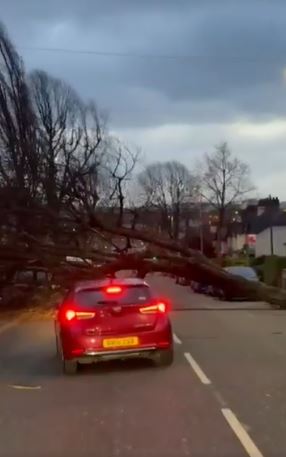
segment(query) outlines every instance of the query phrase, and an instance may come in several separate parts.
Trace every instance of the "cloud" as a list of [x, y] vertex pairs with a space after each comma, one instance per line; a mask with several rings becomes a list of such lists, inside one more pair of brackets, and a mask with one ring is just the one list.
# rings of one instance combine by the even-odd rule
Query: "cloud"
[[[42, 67], [70, 80], [83, 95], [95, 97], [112, 111], [114, 123], [135, 122], [133, 111], [141, 101], [143, 105], [146, 92], [155, 94], [156, 98], [171, 103], [189, 103], [189, 110], [181, 110], [181, 121], [196, 118], [202, 122], [210, 120], [205, 116], [201, 116], [200, 103], [217, 105], [217, 119], [223, 118], [227, 112], [232, 116], [262, 116], [285, 115], [285, 105], [282, 101], [285, 88], [283, 81], [286, 43], [286, 5], [281, 0], [274, 3], [259, 0], [245, 1], [222, 0], [215, 2], [211, 1], [183, 0], [176, 2], [170, 0], [136, 2], [132, 0], [78, 1], [72, 0], [59, 2], [54, 0], [45, 3], [34, 0], [11, 0], [3, 9], [3, 17], [30, 67]], [[24, 48], [30, 46], [78, 49], [90, 49], [157, 56], [153, 58], [101, 56], [29, 51]], [[138, 125], [150, 123], [150, 116], [141, 112], [138, 117]], [[157, 55], [174, 56], [179, 58], [161, 58]], [[132, 101], [131, 93], [136, 95], [136, 103]], [[172, 122], [172, 108], [167, 111]], [[151, 122], [156, 121], [156, 116], [152, 116]]]
[[214, 146], [226, 140], [234, 155], [250, 165], [254, 182], [261, 196], [270, 194], [279, 195], [282, 199], [286, 199], [286, 191], [285, 186], [286, 178], [285, 155], [286, 140], [285, 139], [286, 125], [286, 121], [278, 121], [255, 123], [243, 122], [225, 123], [191, 124], [167, 124], [152, 128], [126, 129], [119, 129], [115, 133], [125, 141], [141, 145], [145, 163], [154, 160], [171, 160], [175, 158], [185, 164], [192, 170], [196, 170], [198, 162], [202, 161], [205, 153], [213, 150]]
[[[280, 170], [286, 165], [284, 155], [286, 140], [283, 128], [286, 115], [286, 82], [285, 78], [286, 60], [286, 0], [269, 1], [265, 0], [146, 0], [142, 1], [126, 0], [51, 0], [44, 2], [37, 0], [0, 0], [1, 16], [11, 36], [24, 58], [28, 69], [41, 68], [70, 82], [85, 99], [94, 98], [102, 108], [109, 112], [111, 128], [146, 150], [146, 157], [162, 159], [175, 157], [191, 164], [199, 154], [225, 138], [236, 153], [250, 162], [261, 188], [272, 183], [277, 193], [279, 180], [283, 174]], [[128, 57], [107, 55], [47, 52], [27, 49], [31, 47], [46, 48], [67, 48], [73, 50], [92, 50], [132, 54]]]

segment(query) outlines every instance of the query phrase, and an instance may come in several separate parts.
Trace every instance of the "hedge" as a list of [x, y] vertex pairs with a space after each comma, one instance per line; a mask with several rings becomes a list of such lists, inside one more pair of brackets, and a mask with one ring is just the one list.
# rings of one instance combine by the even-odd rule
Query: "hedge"
[[267, 285], [274, 286], [278, 287], [281, 286], [281, 273], [283, 269], [286, 269], [286, 257], [272, 256], [267, 256], [264, 263], [263, 272], [264, 281]]
[[249, 266], [249, 261], [248, 257], [244, 256], [239, 256], [241, 257], [224, 257], [222, 262], [222, 266], [224, 267], [237, 266]]

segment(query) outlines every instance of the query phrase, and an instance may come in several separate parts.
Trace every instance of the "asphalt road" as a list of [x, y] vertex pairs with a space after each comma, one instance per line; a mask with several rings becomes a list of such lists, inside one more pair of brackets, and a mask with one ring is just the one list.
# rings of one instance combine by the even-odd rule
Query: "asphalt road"
[[270, 310], [267, 305], [250, 303], [242, 304], [223, 304], [203, 296], [192, 294], [188, 288], [174, 285], [169, 279], [157, 277], [150, 280], [159, 293], [171, 298], [175, 310], [172, 314], [175, 337], [176, 356], [172, 368], [158, 369], [144, 362], [107, 363], [93, 367], [86, 367], [75, 377], [64, 377], [55, 355], [55, 346], [52, 323], [48, 321], [31, 321], [10, 325], [0, 321], [0, 457], [36, 456], [148, 457], [268, 457], [286, 457], [286, 312]]

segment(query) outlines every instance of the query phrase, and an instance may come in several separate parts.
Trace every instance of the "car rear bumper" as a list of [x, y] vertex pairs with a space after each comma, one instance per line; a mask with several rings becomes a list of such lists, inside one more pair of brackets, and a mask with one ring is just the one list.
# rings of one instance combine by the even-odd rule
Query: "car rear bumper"
[[127, 349], [121, 350], [99, 351], [85, 351], [82, 355], [77, 357], [73, 357], [76, 361], [83, 364], [88, 363], [92, 363], [101, 361], [116, 360], [121, 359], [121, 360], [133, 358], [151, 358], [154, 353], [156, 352], [157, 348], [155, 347], [151, 347], [147, 348]]
[[[159, 327], [156, 331], [150, 331], [129, 335], [129, 334], [109, 336], [95, 335], [94, 336], [78, 335], [68, 332], [61, 332], [60, 338], [64, 359], [84, 358], [88, 358], [92, 357], [96, 359], [110, 358], [145, 357], [149, 353], [161, 349], [167, 349], [172, 347], [173, 343], [172, 330], [169, 321], [168, 324], [163, 327]], [[137, 335], [139, 339], [139, 344], [131, 347], [120, 347], [108, 348], [104, 347], [104, 339], [124, 338]]]

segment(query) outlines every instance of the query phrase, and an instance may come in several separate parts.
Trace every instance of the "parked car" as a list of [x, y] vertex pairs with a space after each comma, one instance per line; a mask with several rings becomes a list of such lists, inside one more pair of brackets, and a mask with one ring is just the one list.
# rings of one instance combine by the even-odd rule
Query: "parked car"
[[[232, 288], [226, 288], [224, 289], [220, 288], [212, 287], [211, 291], [211, 295], [227, 301], [236, 300], [247, 300], [251, 297], [246, 296], [245, 293], [241, 293], [236, 290]], [[247, 266], [232, 266], [228, 267], [225, 267], [224, 270], [234, 275], [242, 277], [250, 281], [259, 282], [258, 276], [254, 268]]]

